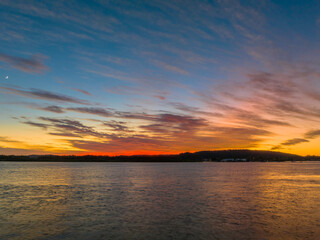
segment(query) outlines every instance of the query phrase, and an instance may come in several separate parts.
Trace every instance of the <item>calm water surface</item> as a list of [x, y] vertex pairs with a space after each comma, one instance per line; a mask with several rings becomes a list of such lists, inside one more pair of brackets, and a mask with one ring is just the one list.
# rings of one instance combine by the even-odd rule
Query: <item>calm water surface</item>
[[295, 163], [92, 163], [46, 163], [0, 162], [0, 239], [165, 239], [315, 239], [320, 239], [320, 163], [315, 162]]

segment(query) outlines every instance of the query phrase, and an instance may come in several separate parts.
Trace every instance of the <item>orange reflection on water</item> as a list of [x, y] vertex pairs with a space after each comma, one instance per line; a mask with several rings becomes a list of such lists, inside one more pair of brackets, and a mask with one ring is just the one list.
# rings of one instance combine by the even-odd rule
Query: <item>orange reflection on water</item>
[[320, 163], [168, 163], [1, 163], [0, 169], [0, 214], [1, 220], [0, 239], [34, 239], [45, 238], [116, 239], [152, 239], [156, 232], [160, 239], [176, 238], [217, 239], [316, 239], [320, 234], [320, 202]]

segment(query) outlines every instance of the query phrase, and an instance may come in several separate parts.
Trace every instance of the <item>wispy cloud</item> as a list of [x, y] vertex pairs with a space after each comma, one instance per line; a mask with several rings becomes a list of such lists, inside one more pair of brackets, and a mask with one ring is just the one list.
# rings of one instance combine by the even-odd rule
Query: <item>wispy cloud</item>
[[310, 142], [310, 140], [312, 140], [316, 138], [320, 137], [320, 130], [312, 130], [310, 131], [309, 131], [304, 134], [304, 138], [295, 138], [287, 140], [278, 145], [272, 147], [273, 150], [278, 149], [280, 149], [286, 146], [288, 146], [297, 145], [297, 144]]
[[11, 143], [21, 143], [21, 141], [14, 140], [7, 137], [1, 136], [0, 137], [0, 142]]
[[116, 121], [112, 120], [114, 121], [103, 122], [103, 125], [108, 127], [112, 129], [113, 131], [117, 132], [121, 132], [125, 131], [126, 132], [130, 131], [128, 127], [124, 124], [126, 123], [121, 121]]
[[271, 150], [275, 150], [282, 149], [283, 147], [295, 145], [303, 143], [309, 142], [309, 140], [301, 138], [292, 138], [294, 139], [290, 139], [283, 142], [278, 145], [273, 146], [271, 149]]
[[49, 106], [43, 107], [39, 107], [38, 109], [51, 112], [58, 113], [64, 113], [64, 112], [63, 108], [59, 107], [60, 106], [51, 105]]
[[167, 70], [184, 75], [189, 75], [189, 73], [185, 70], [177, 66], [164, 62], [157, 60], [153, 62], [157, 63], [155, 64], [162, 67]]
[[4, 62], [8, 64], [12, 67], [16, 68], [22, 71], [30, 73], [39, 73], [49, 69], [42, 61], [43, 60], [43, 56], [39, 55], [35, 55], [30, 58], [26, 58], [8, 55], [9, 54], [0, 53], [0, 61]]
[[177, 102], [171, 102], [169, 104], [176, 108], [176, 109], [190, 114], [190, 113], [198, 115], [203, 115], [212, 116], [221, 117], [224, 115], [218, 112], [210, 112], [201, 110], [201, 108], [197, 107], [193, 107], [186, 104], [181, 103]]
[[[85, 125], [82, 123], [76, 120], [65, 119], [59, 118], [55, 118], [41, 117], [38, 119], [44, 122], [46, 127], [50, 132], [50, 134], [55, 135], [67, 136], [78, 137], [90, 136], [94, 137], [103, 138], [108, 136], [107, 134], [98, 132], [92, 127]], [[40, 123], [40, 125], [42, 124], [44, 123]]]
[[49, 112], [58, 113], [63, 113], [65, 112], [63, 108], [64, 107], [62, 107], [55, 105], [45, 105], [36, 103], [26, 102], [1, 102], [0, 104], [9, 105], [19, 105], [33, 109], [35, 109]]
[[27, 121], [23, 121], [25, 122], [21, 122], [28, 125], [37, 127], [41, 128], [46, 129], [50, 126], [47, 124], [37, 122]]
[[27, 97], [44, 100], [54, 101], [61, 102], [65, 102], [81, 104], [87, 105], [89, 104], [87, 101], [64, 95], [57, 93], [51, 92], [44, 90], [37, 89], [23, 90], [18, 89], [14, 88], [4, 87], [0, 87], [0, 89], [5, 90], [5, 94], [6, 93]]
[[289, 146], [298, 144], [300, 143], [309, 142], [308, 140], [300, 138], [293, 138], [295, 139], [290, 139], [282, 143], [281, 145], [285, 146]]
[[152, 96], [160, 100], [164, 100], [162, 101], [166, 100], [166, 97], [164, 96], [158, 95], [154, 95]]
[[91, 95], [91, 93], [85, 90], [77, 88], [70, 88], [72, 89], [79, 92], [89, 96]]
[[305, 135], [306, 138], [312, 139], [318, 137], [320, 137], [320, 130], [310, 130], [312, 131], [308, 131]]
[[158, 139], [143, 137], [135, 136], [137, 137], [125, 137], [121, 138], [116, 136], [108, 141], [98, 141], [76, 140], [69, 140], [69, 142], [73, 147], [90, 152], [107, 152], [112, 153], [133, 154], [147, 152], [151, 152], [154, 154], [158, 153], [160, 154], [166, 151], [170, 151], [171, 150], [169, 146], [170, 141], [162, 141]]
[[67, 110], [82, 113], [87, 114], [91, 114], [100, 116], [105, 117], [110, 117], [114, 115], [112, 112], [107, 110], [103, 108], [87, 107], [79, 107], [75, 108], [67, 108]]

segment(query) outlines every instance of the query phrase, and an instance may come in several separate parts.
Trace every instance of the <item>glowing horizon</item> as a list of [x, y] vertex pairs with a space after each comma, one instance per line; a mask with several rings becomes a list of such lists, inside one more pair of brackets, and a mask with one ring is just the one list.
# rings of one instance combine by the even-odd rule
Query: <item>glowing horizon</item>
[[318, 12], [320, 8], [318, 2], [292, 1], [218, 1], [214, 3], [194, 1], [141, 1], [137, 3], [130, 1], [107, 2], [103, 1], [13, 1], [5, 0], [0, 2], [2, 29], [3, 35], [0, 39], [0, 154], [52, 154], [101, 155], [171, 154], [209, 150], [235, 149], [272, 150], [303, 155], [320, 155], [320, 67], [318, 61], [320, 20]]

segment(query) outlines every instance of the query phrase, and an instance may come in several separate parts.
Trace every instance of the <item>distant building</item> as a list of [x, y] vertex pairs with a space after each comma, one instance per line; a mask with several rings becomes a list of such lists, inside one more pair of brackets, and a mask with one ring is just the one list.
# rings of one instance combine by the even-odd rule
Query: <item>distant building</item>
[[212, 161], [212, 159], [210, 158], [206, 158], [202, 160], [206, 162], [207, 161]]
[[234, 158], [225, 158], [227, 159], [222, 159], [221, 162], [230, 162], [234, 161]]
[[222, 159], [221, 162], [245, 162], [248, 160], [245, 158], [225, 158], [227, 159]]

